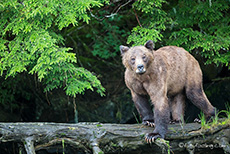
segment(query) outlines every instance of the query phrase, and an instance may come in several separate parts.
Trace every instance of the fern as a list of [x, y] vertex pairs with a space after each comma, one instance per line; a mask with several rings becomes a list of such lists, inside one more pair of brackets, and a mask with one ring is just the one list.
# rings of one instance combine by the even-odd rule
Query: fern
[[190, 52], [195, 52], [193, 53], [199, 54], [206, 59], [206, 64], [214, 63], [217, 65], [225, 65], [229, 67], [230, 55], [229, 48], [230, 50], [230, 16], [229, 12], [230, 8], [230, 3], [224, 0], [216, 1], [203, 1], [183, 0], [179, 1], [151, 0], [150, 1], [144, 0], [138, 0], [133, 4], [133, 8], [139, 11], [137, 14], [141, 25], [134, 27], [131, 34], [128, 38], [127, 43], [130, 44], [137, 45], [144, 44], [148, 40], [152, 40], [160, 46], [167, 45], [175, 45], [183, 47]]
[[77, 26], [79, 21], [89, 23], [90, 18], [87, 12], [94, 7], [100, 7], [109, 1], [105, 0], [92, 0], [86, 1], [80, 0], [78, 1], [62, 0], [47, 1], [43, 0], [26, 0], [22, 1], [12, 0], [13, 1], [2, 0], [0, 3], [0, 21], [1, 19], [0, 28], [0, 75], [6, 77], [4, 78], [15, 77], [18, 73], [26, 72], [32, 75], [36, 74], [40, 82], [42, 82], [45, 86], [45, 91], [49, 91], [58, 88], [63, 88], [66, 92], [67, 95], [76, 97], [76, 94], [83, 94], [86, 89], [93, 90], [96, 88], [98, 93], [103, 95], [104, 89], [95, 75], [84, 69], [76, 66], [76, 58], [75, 54], [70, 52], [72, 49], [64, 46], [64, 39], [57, 32], [70, 25]]
[[182, 46], [191, 52], [198, 52], [202, 56], [206, 58], [206, 63], [214, 63], [218, 65], [223, 64], [229, 67], [230, 55], [229, 51], [230, 45], [230, 29], [229, 25], [230, 21], [230, 17], [228, 12], [230, 7], [230, 3], [226, 1], [194, 1], [190, 0], [188, 1], [180, 1], [169, 14], [172, 18], [172, 19], [176, 21], [176, 26], [172, 26], [172, 32], [170, 36], [167, 44]]
[[128, 44], [133, 43], [133, 45], [138, 45], [143, 44], [149, 40], [153, 40], [154, 42], [161, 41], [162, 37], [164, 36], [160, 33], [166, 29], [166, 24], [172, 23], [166, 12], [162, 9], [162, 5], [167, 2], [164, 0], [156, 0], [158, 1], [152, 0], [149, 1], [145, 0], [138, 0], [133, 4], [133, 8], [141, 12], [139, 17], [141, 25], [139, 25], [133, 28], [132, 33], [128, 38], [127, 42]]

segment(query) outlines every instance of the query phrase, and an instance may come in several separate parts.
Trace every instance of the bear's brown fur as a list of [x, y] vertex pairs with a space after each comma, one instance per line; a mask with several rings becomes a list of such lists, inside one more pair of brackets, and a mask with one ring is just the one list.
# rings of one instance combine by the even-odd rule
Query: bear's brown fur
[[[194, 57], [182, 48], [174, 46], [166, 46], [154, 51], [153, 42], [149, 41], [143, 46], [138, 46], [132, 47], [120, 46], [122, 57], [122, 61], [126, 69], [125, 74], [125, 82], [127, 86], [131, 91], [133, 101], [142, 119], [143, 124], [153, 126], [153, 121], [155, 124], [155, 128], [153, 132], [146, 135], [147, 142], [150, 142], [159, 137], [164, 138], [167, 131], [168, 125], [170, 118], [170, 112], [174, 121], [179, 121], [184, 117], [185, 95], [195, 105], [203, 111], [207, 118], [215, 114], [215, 109], [208, 100], [203, 90], [202, 81], [202, 73], [199, 65]], [[154, 115], [153, 115], [147, 96], [149, 96], [154, 106]]]

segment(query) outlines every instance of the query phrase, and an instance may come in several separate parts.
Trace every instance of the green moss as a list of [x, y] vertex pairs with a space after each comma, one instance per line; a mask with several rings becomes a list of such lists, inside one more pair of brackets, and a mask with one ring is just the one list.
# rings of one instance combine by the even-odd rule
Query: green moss
[[171, 127], [171, 128], [168, 129], [172, 131], [175, 133], [178, 131], [176, 130], [175, 129]]
[[75, 130], [77, 128], [73, 127], [68, 127], [70, 131], [71, 130]]
[[140, 137], [143, 138], [145, 137], [145, 134], [141, 134]]
[[95, 125], [98, 127], [102, 127], [102, 125], [100, 124]]
[[168, 154], [170, 154], [170, 146], [169, 141], [165, 140], [163, 141], [165, 142], [167, 146], [167, 150]]
[[[170, 154], [170, 146], [169, 141], [166, 140], [161, 138], [156, 139], [161, 141], [159, 142], [163, 142], [167, 147], [167, 153]], [[162, 151], [163, 149], [162, 154], [165, 149], [163, 147]]]
[[59, 134], [62, 136], [63, 136], [67, 135], [64, 133]]
[[118, 147], [118, 145], [114, 143], [111, 143], [111, 146], [114, 147]]

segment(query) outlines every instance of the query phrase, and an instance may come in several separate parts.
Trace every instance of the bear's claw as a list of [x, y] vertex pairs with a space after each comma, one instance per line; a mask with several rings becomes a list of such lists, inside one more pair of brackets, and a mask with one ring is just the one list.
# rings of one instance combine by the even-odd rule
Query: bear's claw
[[145, 140], [147, 143], [153, 143], [157, 138], [161, 138], [161, 136], [157, 133], [148, 133], [147, 135], [146, 133]]
[[143, 124], [147, 126], [154, 127], [155, 127], [155, 123], [150, 121], [144, 121]]
[[169, 124], [172, 124], [183, 123], [181, 120], [170, 120]]
[[201, 120], [197, 118], [196, 119], [195, 117], [194, 122], [197, 123], [201, 124]]

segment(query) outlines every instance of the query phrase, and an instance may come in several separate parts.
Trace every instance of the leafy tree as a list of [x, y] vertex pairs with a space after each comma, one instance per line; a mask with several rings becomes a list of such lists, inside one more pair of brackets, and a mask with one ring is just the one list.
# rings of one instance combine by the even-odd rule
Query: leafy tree
[[134, 45], [138, 45], [143, 44], [149, 40], [153, 40], [154, 42], [161, 41], [162, 37], [163, 37], [162, 33], [166, 28], [166, 23], [170, 23], [171, 19], [168, 17], [166, 12], [162, 9], [162, 5], [167, 1], [163, 0], [156, 0], [158, 1], [152, 0], [139, 0], [134, 3], [132, 7], [136, 10], [140, 11], [139, 16], [139, 25], [133, 28], [132, 33], [128, 38], [127, 42], [128, 44], [133, 43]]
[[188, 1], [179, 1], [177, 5], [169, 12], [169, 14], [175, 22], [175, 24], [172, 28], [168, 43], [185, 47], [188, 51], [198, 51], [201, 56], [207, 58], [207, 63], [224, 64], [229, 67], [230, 58], [230, 54], [229, 50], [230, 44], [230, 2], [225, 0], [194, 1], [190, 0]]
[[93, 40], [94, 41], [93, 45], [93, 49], [92, 52], [94, 56], [98, 56], [104, 59], [107, 59], [116, 57], [118, 54], [116, 53], [120, 53], [119, 50], [118, 45], [121, 44], [122, 44], [122, 40], [127, 37], [127, 31], [124, 30], [126, 29], [120, 29], [121, 25], [122, 25], [120, 21], [122, 20], [123, 16], [115, 16], [110, 18], [102, 20], [101, 22], [98, 21], [94, 24], [98, 24], [101, 28], [94, 29], [93, 34], [94, 35], [88, 35], [88, 37], [90, 36]]
[[45, 86], [45, 91], [49, 91], [58, 88], [63, 88], [67, 95], [74, 96], [77, 94], [82, 94], [87, 89], [93, 90], [96, 89], [99, 94], [103, 95], [104, 89], [97, 77], [87, 70], [76, 65], [76, 54], [71, 52], [72, 48], [65, 47], [65, 43], [63, 37], [59, 34], [62, 29], [71, 25], [76, 26], [81, 22], [89, 23], [90, 18], [88, 14], [88, 10], [95, 7], [100, 7], [108, 1], [104, 0], [90, 0], [86, 1], [82, 0], [75, 1], [69, 0], [55, 0], [51, 1], [41, 0], [25, 0], [21, 1], [15, 0], [2, 0], [0, 3], [0, 13], [1, 17], [0, 30], [0, 75], [5, 78], [14, 77], [23, 72], [33, 75], [36, 75], [40, 82], [42, 82]]
[[229, 49], [230, 45], [230, 2], [226, 0], [206, 0], [202, 1], [186, 0], [171, 1], [159, 0], [137, 0], [133, 5], [134, 8], [140, 11], [139, 16], [140, 21], [141, 25], [139, 25], [133, 28], [132, 33], [129, 37], [127, 43], [134, 42], [137, 44], [143, 44], [147, 40], [151, 39], [155, 41], [158, 45], [175, 45], [183, 47], [190, 52], [195, 52], [206, 58], [206, 63], [214, 63], [218, 65], [221, 64], [225, 65], [229, 67], [230, 55]]

